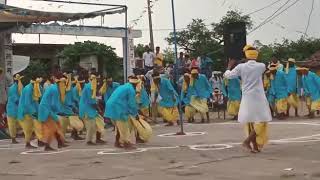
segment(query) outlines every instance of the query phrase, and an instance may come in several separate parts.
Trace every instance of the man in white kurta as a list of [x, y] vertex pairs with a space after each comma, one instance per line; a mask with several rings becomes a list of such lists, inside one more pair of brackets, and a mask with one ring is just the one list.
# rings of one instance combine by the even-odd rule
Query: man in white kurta
[[[267, 122], [272, 120], [271, 112], [269, 106], [264, 90], [262, 77], [266, 69], [265, 65], [256, 61], [258, 55], [258, 51], [254, 47], [247, 45], [244, 49], [245, 54], [247, 59], [247, 63], [240, 64], [231, 71], [227, 70], [223, 76], [228, 79], [232, 79], [237, 77], [241, 77], [242, 83], [242, 96], [239, 113], [238, 120], [241, 123], [245, 124], [245, 127], [248, 138], [243, 142], [243, 146], [249, 150], [254, 153], [260, 152], [261, 148], [266, 144], [268, 140], [267, 135]], [[228, 69], [229, 69], [235, 64], [234, 60], [229, 61]]]

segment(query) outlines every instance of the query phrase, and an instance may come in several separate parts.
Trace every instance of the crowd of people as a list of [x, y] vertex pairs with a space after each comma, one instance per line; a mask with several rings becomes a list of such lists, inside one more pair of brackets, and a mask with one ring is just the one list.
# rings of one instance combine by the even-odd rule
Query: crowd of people
[[[47, 151], [55, 150], [51, 147], [52, 140], [57, 139], [59, 149], [69, 145], [65, 138], [67, 131], [71, 131], [71, 137], [75, 140], [83, 140], [81, 133], [85, 130], [87, 145], [106, 144], [103, 139], [105, 123], [110, 123], [115, 129], [115, 147], [128, 149], [135, 148], [131, 138], [135, 135], [136, 143], [146, 143], [152, 134], [152, 130], [148, 122], [154, 121], [159, 114], [168, 127], [179, 123], [179, 114], [183, 113], [186, 120], [191, 123], [195, 121], [195, 114], [200, 113], [202, 123], [210, 122], [208, 103], [210, 99], [219, 104], [227, 103], [227, 111], [233, 117], [246, 125], [247, 138], [244, 143], [245, 147], [254, 152], [259, 152], [267, 140], [267, 122], [272, 120], [271, 113], [282, 119], [288, 116], [290, 107], [295, 108], [295, 115], [298, 116], [299, 98], [305, 95], [310, 117], [314, 117], [314, 113], [320, 109], [320, 77], [306, 68], [296, 67], [295, 59], [289, 58], [285, 68], [277, 61], [273, 59], [267, 68], [263, 63], [257, 63], [258, 51], [251, 46], [247, 46], [243, 49], [247, 59], [245, 63], [237, 64], [235, 60], [230, 60], [226, 73], [214, 71], [210, 79], [202, 73], [201, 67], [197, 61], [185, 60], [190, 57], [181, 53], [176, 65], [170, 70], [178, 73], [181, 77], [176, 80], [168, 70], [169, 66], [163, 67], [163, 56], [160, 52], [160, 48], [156, 47], [156, 55], [149, 50], [144, 55], [147, 74], [136, 74], [129, 77], [127, 83], [121, 84], [113, 81], [112, 76], [102, 77], [95, 71], [82, 71], [75, 73], [63, 73], [58, 67], [53, 70], [50, 77], [45, 79], [36, 74], [30, 79], [29, 84], [22, 85], [23, 74], [14, 74], [13, 82], [6, 93], [7, 99], [2, 98], [1, 102], [6, 102], [6, 107], [1, 107], [2, 112], [6, 108], [7, 123], [12, 143], [18, 143], [16, 139], [17, 129], [20, 125], [23, 131], [27, 148], [35, 148], [30, 142], [35, 137], [38, 141], [38, 146], [44, 146]], [[1, 77], [5, 73], [0, 69]], [[183, 112], [178, 110], [183, 108]]]

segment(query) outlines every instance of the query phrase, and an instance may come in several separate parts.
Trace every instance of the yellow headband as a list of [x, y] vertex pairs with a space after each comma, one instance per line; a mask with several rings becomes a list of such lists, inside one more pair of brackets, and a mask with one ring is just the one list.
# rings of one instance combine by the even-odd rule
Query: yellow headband
[[42, 96], [40, 88], [40, 84], [41, 80], [40, 78], [36, 78], [36, 80], [32, 81], [34, 80], [29, 81], [33, 84], [33, 100], [38, 102], [39, 101], [41, 96]]
[[97, 78], [96, 76], [92, 74], [91, 76], [90, 74], [90, 80], [94, 79], [98, 79]]
[[14, 80], [20, 80], [25, 76], [20, 76], [19, 74], [16, 74], [14, 78]]
[[67, 79], [65, 78], [61, 78], [59, 79], [55, 79], [55, 82], [58, 82], [56, 83], [61, 82], [66, 82]]
[[309, 71], [309, 69], [304, 67], [298, 67], [297, 66], [296, 71]]
[[200, 72], [196, 69], [192, 69], [194, 70], [191, 70], [191, 74], [198, 74]]
[[135, 84], [141, 83], [140, 82], [140, 80], [138, 79], [133, 78], [129, 78], [129, 82]]

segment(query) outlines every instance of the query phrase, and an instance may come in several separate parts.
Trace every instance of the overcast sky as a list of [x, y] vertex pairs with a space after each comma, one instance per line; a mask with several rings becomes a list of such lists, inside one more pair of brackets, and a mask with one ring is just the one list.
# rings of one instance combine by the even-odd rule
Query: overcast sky
[[[238, 9], [245, 13], [249, 13], [276, 1], [277, 0], [175, 0], [177, 30], [183, 28], [192, 21], [193, 18], [200, 18], [205, 19], [206, 23], [218, 22], [226, 13], [229, 9]], [[249, 44], [255, 40], [259, 40], [264, 43], [270, 43], [286, 38], [294, 40], [300, 37], [306, 28], [312, 3], [312, 0], [301, 0], [270, 23], [263, 26], [248, 36]], [[155, 45], [164, 48], [169, 46], [163, 38], [167, 37], [172, 25], [171, 0], [159, 0], [154, 3], [153, 12], [153, 20]], [[74, 12], [87, 12], [93, 10], [99, 9], [99, 7], [85, 6], [65, 5], [62, 7], [53, 3], [32, 3], [27, 0], [8, 0], [8, 4], [40, 10]], [[122, 57], [122, 43], [120, 39], [108, 38], [60, 36], [43, 35], [41, 38], [41, 43], [72, 43], [76, 41], [93, 40], [105, 43], [114, 46], [117, 50], [118, 55]], [[147, 0], [95, 0], [91, 2], [99, 2], [121, 4], [126, 4], [129, 9], [129, 23], [140, 16], [141, 12], [145, 9]], [[320, 18], [320, 1], [315, 0], [314, 9], [311, 18], [308, 34], [311, 37], [320, 37], [320, 24], [318, 22]], [[143, 37], [139, 39], [135, 39], [135, 44], [140, 43], [146, 44], [149, 43], [148, 23], [147, 13], [146, 12], [134, 28], [143, 30]], [[288, 0], [283, 0], [273, 6], [257, 13], [251, 15], [255, 25], [260, 24], [265, 18], [269, 16], [278, 8]], [[116, 15], [105, 18], [105, 26], [116, 27], [123, 26], [124, 16], [119, 15]], [[38, 42], [38, 35], [14, 35], [14, 42], [34, 43]], [[84, 21], [84, 25], [99, 25], [101, 19], [92, 19]], [[297, 0], [291, 0], [288, 5], [289, 5]], [[89, 0], [77, 0], [87, 2]]]

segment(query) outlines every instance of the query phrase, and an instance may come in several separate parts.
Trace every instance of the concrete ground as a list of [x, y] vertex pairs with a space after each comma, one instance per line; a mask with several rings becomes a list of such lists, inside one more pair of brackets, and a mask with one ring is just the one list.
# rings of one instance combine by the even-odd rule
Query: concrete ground
[[[108, 129], [105, 136], [109, 143], [103, 146], [88, 146], [83, 142], [70, 142], [71, 146], [51, 154], [46, 154], [40, 149], [34, 152], [25, 150], [22, 144], [10, 145], [8, 140], [0, 141], [0, 180], [7, 180], [133, 180], [178, 180], [182, 179], [191, 180], [211, 180], [215, 179], [220, 180], [279, 180], [287, 179], [292, 180], [303, 180], [320, 179], [320, 120], [310, 120], [301, 118], [284, 121], [276, 121], [270, 124], [270, 143], [261, 154], [252, 154], [245, 151], [240, 144], [244, 137], [244, 132], [242, 126], [232, 121], [203, 124], [185, 124], [185, 132], [201, 132], [197, 136], [159, 137], [158, 135], [178, 132], [180, 127], [164, 127], [160, 125], [154, 126], [154, 135], [149, 143], [142, 145], [137, 145], [138, 151], [124, 151], [113, 147], [114, 137], [112, 130]], [[199, 149], [193, 145], [201, 145]]]

